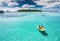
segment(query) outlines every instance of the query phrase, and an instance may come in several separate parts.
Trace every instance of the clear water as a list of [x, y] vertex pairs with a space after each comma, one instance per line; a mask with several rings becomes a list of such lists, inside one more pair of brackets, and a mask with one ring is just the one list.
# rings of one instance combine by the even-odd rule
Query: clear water
[[[0, 19], [0, 41], [60, 41], [60, 13], [58, 12], [53, 12], [55, 13], [51, 12], [22, 12], [24, 13], [20, 12], [22, 13], [6, 13], [2, 15], [0, 15], [1, 16]], [[39, 25], [43, 25], [44, 27], [45, 29], [46, 27], [46, 31], [45, 32], [41, 32], [35, 27]]]

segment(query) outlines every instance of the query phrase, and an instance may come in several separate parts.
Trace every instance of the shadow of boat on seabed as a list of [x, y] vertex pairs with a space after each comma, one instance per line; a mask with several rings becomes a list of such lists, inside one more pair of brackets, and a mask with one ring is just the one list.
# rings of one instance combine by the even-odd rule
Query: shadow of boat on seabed
[[41, 31], [39, 30], [39, 31], [43, 36], [47, 36], [49, 35], [45, 32], [47, 31]]

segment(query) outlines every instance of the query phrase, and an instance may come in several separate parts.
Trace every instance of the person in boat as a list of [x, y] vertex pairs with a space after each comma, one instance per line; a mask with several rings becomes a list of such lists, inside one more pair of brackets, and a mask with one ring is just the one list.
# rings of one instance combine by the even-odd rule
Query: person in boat
[[39, 29], [44, 29], [42, 25], [39, 25]]
[[40, 26], [37, 26], [40, 31], [45, 31], [46, 30], [42, 25], [38, 25]]

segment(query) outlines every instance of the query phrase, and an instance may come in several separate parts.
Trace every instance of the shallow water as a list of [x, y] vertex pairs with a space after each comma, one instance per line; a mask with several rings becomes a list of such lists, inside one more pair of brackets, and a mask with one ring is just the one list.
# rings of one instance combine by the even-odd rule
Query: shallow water
[[[22, 13], [6, 13], [2, 15], [1, 14], [0, 21], [0, 41], [60, 41], [60, 16], [59, 12], [25, 12], [27, 13], [23, 12], [24, 13], [20, 12]], [[38, 26], [39, 25], [43, 25], [44, 27], [45, 29], [46, 27], [46, 31], [45, 32], [41, 32], [38, 30], [36, 26]], [[16, 16], [13, 16], [14, 15]]]

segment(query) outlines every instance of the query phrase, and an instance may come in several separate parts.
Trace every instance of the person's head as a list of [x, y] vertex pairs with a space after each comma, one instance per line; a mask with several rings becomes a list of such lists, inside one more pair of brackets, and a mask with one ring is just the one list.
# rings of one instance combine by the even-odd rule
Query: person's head
[[41, 27], [43, 27], [42, 24]]
[[41, 25], [39, 25], [39, 27], [44, 27]]
[[40, 25], [39, 26], [40, 28]]

